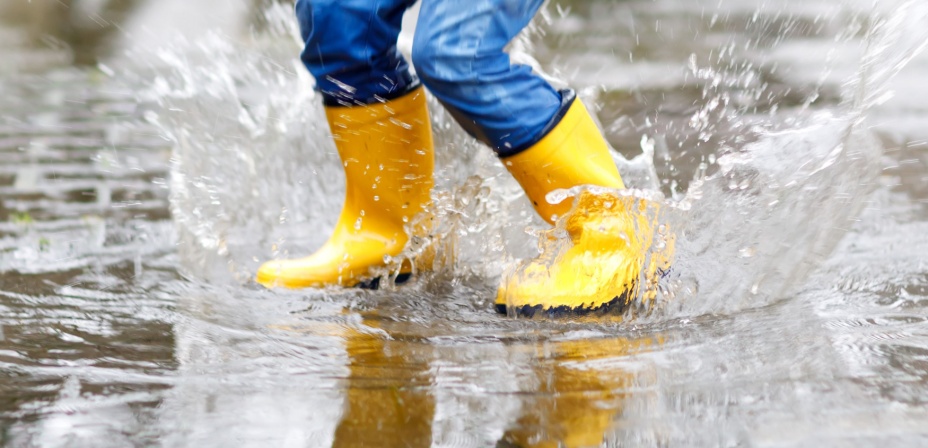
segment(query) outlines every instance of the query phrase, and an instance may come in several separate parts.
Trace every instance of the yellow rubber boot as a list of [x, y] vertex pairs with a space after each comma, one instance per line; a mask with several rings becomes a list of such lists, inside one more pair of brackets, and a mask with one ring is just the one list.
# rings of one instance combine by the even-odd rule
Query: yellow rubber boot
[[353, 286], [372, 279], [371, 269], [385, 266], [385, 258], [399, 254], [409, 239], [404, 227], [416, 214], [425, 210], [430, 202], [433, 183], [434, 153], [431, 128], [424, 89], [420, 87], [399, 98], [383, 103], [366, 106], [342, 107], [326, 107], [326, 115], [346, 174], [346, 198], [332, 236], [318, 251], [305, 258], [267, 262], [258, 269], [257, 281], [267, 287], [304, 288], [330, 285]]
[[[648, 217], [647, 205], [644, 200], [617, 194], [624, 185], [603, 136], [580, 100], [576, 98], [560, 122], [540, 141], [525, 151], [504, 159], [503, 163], [521, 185], [537, 211], [547, 221], [553, 224], [576, 204], [574, 212], [559, 223], [570, 237], [566, 244], [543, 252], [539, 258], [521, 262], [504, 275], [496, 300], [496, 311], [532, 317], [537, 314], [552, 316], [590, 312], [620, 312], [635, 295], [639, 280], [644, 268], [649, 274], [661, 267], [651, 262], [645, 269], [645, 255], [652, 243], [655, 224]], [[553, 191], [583, 185], [607, 187], [596, 191], [584, 190], [576, 199], [570, 198], [558, 204], [549, 204], [545, 197]]]

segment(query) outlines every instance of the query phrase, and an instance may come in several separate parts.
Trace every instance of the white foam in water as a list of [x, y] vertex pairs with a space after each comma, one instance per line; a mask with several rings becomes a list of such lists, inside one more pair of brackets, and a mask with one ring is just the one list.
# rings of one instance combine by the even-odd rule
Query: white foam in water
[[[708, 71], [706, 105], [695, 113], [707, 115], [691, 122], [710, 137], [715, 128], [709, 118], [741, 123], [743, 134], [729, 140], [711, 157], [717, 169], [706, 177], [700, 168], [695, 181], [663, 214], [677, 234], [677, 254], [672, 274], [662, 281], [661, 318], [728, 311], [762, 305], [793, 291], [831, 250], [852, 222], [874, 184], [881, 149], [860, 118], [885, 96], [884, 85], [928, 41], [923, 30], [926, 5], [911, 0], [891, 9], [866, 34], [863, 62], [857, 82], [848, 84], [845, 104], [830, 111], [813, 113], [799, 107], [759, 118], [738, 110], [724, 97], [712, 98], [713, 87], [739, 83], [738, 72], [725, 81], [718, 72]], [[157, 64], [166, 67], [153, 82], [154, 97], [164, 107], [156, 119], [176, 142], [172, 183], [172, 209], [181, 236], [180, 253], [189, 272], [214, 281], [249, 282], [260, 260], [306, 255], [325, 240], [338, 213], [344, 189], [340, 166], [313, 83], [295, 58], [300, 47], [275, 37], [264, 40], [257, 49], [244, 49], [217, 35], [194, 44], [182, 44], [157, 52]], [[509, 260], [533, 255], [534, 237], [524, 232], [526, 226], [542, 227], [516, 185], [489, 151], [464, 134], [433, 100], [431, 107], [437, 147], [436, 206], [442, 251], [453, 253], [454, 262], [443, 265], [453, 275], [476, 274], [492, 280]], [[658, 184], [652, 158], [657, 135], [642, 135], [643, 155], [629, 162], [616, 158], [633, 186], [654, 189]], [[289, 19], [276, 21], [286, 33], [294, 31]], [[414, 243], [407, 256], [425, 247]], [[596, 92], [582, 92], [594, 102]]]

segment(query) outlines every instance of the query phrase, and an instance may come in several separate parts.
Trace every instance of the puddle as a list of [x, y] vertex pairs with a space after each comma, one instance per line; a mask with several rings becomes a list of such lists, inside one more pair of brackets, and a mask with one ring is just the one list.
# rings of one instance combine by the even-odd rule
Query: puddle
[[[226, 28], [185, 39], [157, 39], [163, 46], [142, 49], [116, 29], [95, 46], [87, 46], [34, 24], [3, 25], [1, 49], [30, 64], [0, 70], [0, 367], [0, 444], [15, 446], [114, 446], [158, 444], [173, 446], [537, 446], [559, 441], [565, 446], [916, 445], [924, 443], [928, 376], [928, 167], [924, 76], [928, 69], [922, 20], [928, 13], [918, 2], [725, 1], [687, 3], [657, 1], [554, 3], [513, 46], [514, 56], [572, 84], [595, 110], [629, 185], [659, 194], [673, 205], [663, 218], [677, 233], [675, 269], [660, 282], [655, 308], [629, 315], [554, 321], [501, 318], [492, 309], [500, 273], [510, 261], [534, 254], [542, 223], [492, 153], [465, 136], [435, 102], [431, 103], [437, 147], [436, 199], [444, 238], [436, 244], [455, 260], [405, 286], [378, 291], [344, 290], [266, 291], [249, 281], [261, 259], [301, 254], [324, 241], [341, 204], [343, 182], [318, 99], [297, 60], [289, 8], [240, 4], [209, 20]], [[103, 2], [96, 16], [140, 31], [179, 2]]]

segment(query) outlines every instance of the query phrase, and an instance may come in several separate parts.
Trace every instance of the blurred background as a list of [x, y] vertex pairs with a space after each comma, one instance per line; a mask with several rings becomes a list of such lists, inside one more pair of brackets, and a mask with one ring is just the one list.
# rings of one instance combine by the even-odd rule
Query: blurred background
[[265, 1], [237, 1], [225, 2], [208, 0], [191, 3], [178, 0], [160, 2], [141, 0], [47, 0], [23, 1], [13, 0], [0, 5], [0, 13], [4, 27], [3, 46], [6, 70], [35, 71], [58, 65], [92, 66], [115, 55], [131, 46], [153, 45], [179, 33], [193, 38], [209, 30], [220, 29], [233, 34], [244, 32], [247, 26], [260, 24], [260, 15], [255, 12], [265, 6]]

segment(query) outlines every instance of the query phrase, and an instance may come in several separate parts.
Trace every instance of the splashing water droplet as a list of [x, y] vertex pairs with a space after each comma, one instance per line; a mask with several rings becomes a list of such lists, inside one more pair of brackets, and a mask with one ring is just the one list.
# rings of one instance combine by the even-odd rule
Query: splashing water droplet
[[412, 125], [401, 121], [394, 118], [390, 118], [390, 122], [405, 129], [409, 130], [413, 128], [413, 126]]
[[562, 202], [568, 198], [573, 196], [568, 189], [558, 189], [551, 192], [546, 195], [545, 200], [550, 204], [558, 204]]

